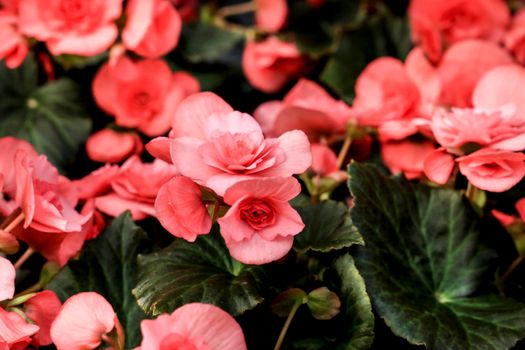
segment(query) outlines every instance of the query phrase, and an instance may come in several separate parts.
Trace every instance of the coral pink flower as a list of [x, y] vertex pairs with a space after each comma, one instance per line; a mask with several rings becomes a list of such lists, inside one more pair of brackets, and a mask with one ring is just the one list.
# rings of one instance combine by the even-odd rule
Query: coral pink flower
[[26, 39], [18, 32], [16, 24], [17, 24], [17, 17], [14, 13], [6, 11], [5, 9], [0, 9], [0, 36], [2, 39], [0, 42], [0, 59], [5, 60], [5, 63], [8, 68], [16, 68], [22, 64], [28, 54], [29, 48]]
[[52, 341], [50, 334], [51, 325], [57, 316], [62, 305], [59, 299], [53, 291], [46, 290], [36, 294], [24, 304], [26, 316], [32, 320], [41, 329], [33, 337], [32, 344], [38, 347], [50, 345]]
[[323, 144], [316, 144], [311, 144], [312, 158], [312, 164], [311, 168], [316, 174], [323, 175], [327, 175], [331, 173], [339, 171], [337, 164], [337, 157], [331, 148]]
[[410, 78], [418, 88], [422, 99], [422, 103], [428, 103], [432, 104], [436, 103], [440, 96], [442, 87], [440, 76], [435, 66], [430, 63], [426, 57], [423, 50], [419, 46], [410, 51], [405, 60], [405, 66], [406, 72]]
[[138, 156], [133, 156], [126, 161], [120, 169], [118, 174], [111, 180], [112, 193], [96, 198], [96, 207], [101, 211], [111, 216], [117, 217], [127, 210], [131, 211], [134, 220], [140, 220], [150, 216], [155, 216], [154, 203], [160, 188], [173, 177], [177, 174], [177, 170], [171, 165], [161, 160], [156, 160], [152, 163], [142, 163]]
[[10, 299], [13, 297], [15, 290], [15, 281], [16, 273], [15, 269], [10, 261], [0, 256], [0, 301]]
[[431, 141], [415, 142], [408, 140], [402, 140], [404, 141], [392, 142], [385, 142], [381, 144], [381, 154], [383, 161], [392, 173], [397, 173], [402, 172], [407, 179], [415, 179], [420, 177], [424, 171], [424, 160], [436, 149]]
[[440, 148], [433, 151], [424, 159], [424, 172], [427, 177], [432, 181], [438, 184], [443, 185], [447, 183], [453, 170], [455, 165], [453, 156], [444, 149]]
[[206, 207], [202, 201], [202, 194], [200, 188], [193, 181], [186, 177], [180, 176], [176, 176], [161, 187], [155, 201], [155, 211], [157, 217], [164, 228], [176, 237], [180, 237], [191, 242], [195, 241], [197, 235], [209, 233], [212, 223], [211, 219]]
[[261, 29], [268, 32], [272, 33], [276, 33], [283, 28], [286, 23], [287, 18], [288, 14], [288, 8], [286, 0], [255, 0], [256, 7], [255, 18], [256, 26]]
[[304, 131], [309, 137], [310, 140], [316, 140], [322, 135], [328, 135], [336, 133], [345, 133], [348, 122], [352, 120], [354, 116], [353, 110], [342, 101], [336, 100], [332, 97], [320, 86], [314, 82], [306, 79], [301, 79], [284, 98], [282, 102], [278, 101], [271, 101], [261, 104], [254, 113], [254, 117], [261, 125], [263, 131], [267, 137], [276, 137], [288, 131], [296, 129]]
[[310, 146], [306, 135], [301, 131], [297, 130], [286, 132], [278, 138], [265, 139], [257, 122], [250, 116], [233, 110], [224, 100], [212, 93], [202, 93], [191, 96], [181, 103], [176, 112], [172, 131], [171, 150], [172, 161], [183, 176], [188, 177], [197, 183], [207, 187], [222, 195], [228, 187], [234, 183], [247, 178], [277, 176], [286, 177], [304, 172], [311, 164]]
[[232, 257], [246, 264], [264, 264], [280, 259], [288, 253], [293, 244], [294, 236], [300, 233], [304, 227], [301, 217], [290, 205], [288, 201], [297, 196], [301, 190], [300, 185], [294, 177], [283, 178], [275, 177], [273, 178], [262, 178], [238, 182], [227, 189], [224, 198], [225, 202], [232, 206], [224, 216], [218, 220], [222, 235]]
[[82, 227], [90, 218], [92, 214], [81, 215], [75, 209], [77, 199], [67, 191], [69, 180], [59, 176], [57, 169], [52, 166], [43, 155], [36, 158], [31, 158], [26, 151], [18, 150], [15, 156], [16, 188], [16, 201], [22, 209], [25, 215], [24, 229], [30, 225], [34, 229], [46, 232], [76, 232], [81, 231]]
[[15, 312], [8, 312], [1, 307], [0, 308], [0, 349], [5, 350], [14, 349], [12, 350], [21, 349], [25, 349], [27, 345], [31, 342], [31, 336], [38, 332], [39, 328], [37, 325], [29, 324], [19, 315]]
[[6, 137], [0, 138], [0, 150], [3, 150], [0, 154], [0, 173], [3, 177], [3, 191], [13, 197], [14, 197], [16, 188], [15, 178], [15, 155], [18, 149], [26, 152], [28, 158], [36, 158], [38, 155], [33, 146], [29, 143], [27, 141], [8, 136]]
[[247, 42], [242, 59], [242, 65], [244, 73], [250, 84], [254, 87], [267, 93], [271, 93], [279, 91], [287, 82], [297, 77], [305, 70], [306, 64], [306, 60], [299, 52], [295, 44], [288, 42], [281, 41], [276, 37], [270, 37], [261, 42]]
[[442, 82], [442, 86], [441, 103], [458, 107], [469, 107], [473, 105], [471, 103], [473, 90], [480, 79], [486, 72], [498, 66], [512, 64], [512, 59], [509, 54], [495, 43], [478, 40], [470, 40], [460, 42], [451, 46], [444, 55], [438, 69]]
[[506, 32], [504, 39], [504, 43], [507, 49], [511, 51], [514, 55], [517, 61], [521, 64], [525, 64], [525, 9], [522, 9], [514, 15], [511, 28]]
[[525, 154], [494, 149], [484, 148], [468, 155], [455, 159], [459, 164], [460, 171], [468, 180], [471, 183], [478, 188], [492, 192], [503, 192], [510, 189], [520, 181], [525, 175]]
[[482, 38], [496, 41], [501, 37], [510, 17], [509, 9], [503, 0], [480, 0], [476, 1], [466, 0], [411, 0], [408, 12], [411, 24], [413, 40], [422, 47], [433, 61], [438, 61], [442, 52], [442, 48], [459, 41], [472, 38]]
[[178, 43], [182, 27], [182, 20], [179, 14], [175, 9], [170, 1], [166, 0], [129, 0], [126, 11], [127, 22], [122, 34], [122, 39], [126, 47], [132, 51], [142, 56], [149, 58], [157, 58], [166, 54], [170, 51], [175, 48]]
[[79, 199], [83, 199], [84, 200], [94, 198], [106, 192], [110, 187], [111, 182], [119, 172], [119, 167], [116, 165], [111, 165], [107, 164], [107, 165], [97, 169], [83, 178], [81, 179], [72, 181], [72, 186], [74, 186], [76, 190]]
[[70, 297], [63, 305], [58, 315], [52, 324], [50, 333], [52, 339], [58, 350], [73, 350], [96, 349], [101, 343], [102, 337], [111, 331], [115, 326], [118, 321], [114, 310], [104, 297], [97, 293], [93, 292], [83, 292]]
[[115, 116], [117, 124], [126, 127], [137, 128], [149, 136], [155, 136], [160, 135], [168, 131], [171, 125], [174, 111], [180, 101], [191, 94], [199, 91], [199, 84], [196, 79], [184, 72], [172, 73], [167, 64], [161, 60], [145, 60], [135, 63], [129, 62], [135, 70], [131, 77], [118, 74], [119, 70], [111, 70], [108, 64], [104, 65], [97, 74], [93, 82], [93, 94], [98, 105], [107, 113]]
[[242, 330], [233, 317], [221, 309], [213, 305], [200, 303], [190, 303], [177, 308], [171, 315], [162, 314], [153, 320], [142, 320], [141, 325], [143, 339], [141, 345], [136, 350], [198, 349], [207, 350], [246, 350], [247, 348]]
[[139, 136], [135, 133], [123, 133], [114, 131], [110, 129], [103, 129], [89, 136], [86, 145], [86, 150], [89, 157], [93, 161], [109, 163], [116, 163], [124, 160], [135, 154], [140, 154], [143, 149], [143, 145]]
[[27, 35], [46, 42], [47, 46], [53, 55], [70, 54], [84, 56], [93, 56], [101, 53], [110, 47], [118, 36], [118, 30], [114, 21], [120, 17], [122, 4], [122, 0], [78, 0], [74, 1], [62, 0], [20, 0], [19, 7], [19, 25], [21, 32]]

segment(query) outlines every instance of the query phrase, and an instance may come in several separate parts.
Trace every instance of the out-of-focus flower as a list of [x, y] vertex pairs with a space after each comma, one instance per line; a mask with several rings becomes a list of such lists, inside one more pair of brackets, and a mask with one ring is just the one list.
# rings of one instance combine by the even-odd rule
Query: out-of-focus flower
[[451, 175], [455, 165], [454, 157], [443, 148], [432, 151], [424, 160], [424, 172], [427, 177], [432, 181], [438, 184], [443, 185], [447, 183]]
[[86, 145], [86, 150], [90, 159], [94, 161], [108, 163], [116, 163], [124, 160], [135, 154], [140, 154], [143, 150], [143, 145], [139, 136], [135, 133], [127, 133], [117, 132], [110, 129], [103, 129], [89, 136]]
[[276, 33], [282, 29], [286, 23], [287, 18], [288, 14], [288, 6], [286, 0], [254, 0], [256, 6], [255, 17], [255, 22], [257, 27], [261, 29], [270, 33]]
[[392, 141], [381, 143], [381, 155], [385, 165], [389, 168], [392, 173], [397, 173], [402, 172], [407, 179], [415, 179], [423, 175], [424, 169], [424, 160], [436, 149], [431, 141], [416, 142], [409, 140], [405, 140], [401, 141]]
[[4, 60], [7, 67], [12, 69], [20, 66], [27, 56], [29, 50], [27, 41], [18, 30], [17, 24], [18, 20], [16, 14], [5, 9], [0, 9], [0, 36], [2, 39], [0, 42], [0, 60]]
[[514, 16], [512, 20], [512, 25], [510, 29], [506, 32], [504, 39], [504, 43], [507, 49], [511, 51], [516, 59], [520, 64], [525, 64], [525, 9], [520, 9]]

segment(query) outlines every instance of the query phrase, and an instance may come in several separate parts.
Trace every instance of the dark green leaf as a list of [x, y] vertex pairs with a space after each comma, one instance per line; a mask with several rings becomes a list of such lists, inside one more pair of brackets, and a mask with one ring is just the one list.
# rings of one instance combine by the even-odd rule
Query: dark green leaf
[[348, 207], [342, 203], [331, 201], [327, 201], [317, 204], [310, 204], [296, 208], [301, 216], [305, 225], [304, 230], [295, 238], [294, 249], [300, 252], [305, 252], [310, 250], [326, 252], [331, 250], [344, 248], [356, 244], [363, 244], [363, 240], [357, 229], [352, 223], [349, 213]]
[[292, 288], [280, 293], [272, 302], [271, 308], [273, 313], [281, 317], [287, 317], [294, 307], [297, 302], [305, 303], [307, 300], [307, 296], [306, 292], [299, 288]]
[[67, 162], [73, 159], [89, 134], [91, 127], [91, 121], [87, 116], [80, 96], [79, 87], [68, 79], [61, 79], [49, 83], [41, 87], [37, 87], [37, 79], [38, 75], [36, 63], [30, 55], [21, 67], [15, 70], [10, 70], [0, 61], [0, 136], [13, 136], [25, 139], [32, 143], [38, 152], [46, 154], [54, 165], [60, 168]]
[[189, 302], [201, 302], [214, 304], [233, 315], [239, 315], [253, 308], [264, 300], [260, 292], [265, 286], [266, 274], [261, 266], [245, 266], [231, 258], [216, 226], [209, 235], [200, 236], [193, 244], [180, 239], [164, 250], [148, 255], [139, 256], [139, 280], [133, 292], [140, 306], [148, 313], [154, 315], [164, 312], [171, 312], [178, 307]]
[[114, 220], [100, 236], [94, 241], [86, 244], [79, 259], [70, 261], [62, 271], [58, 273], [46, 288], [55, 291], [62, 301], [77, 293], [85, 291], [96, 291], [105, 297], [116, 311], [126, 333], [126, 348], [132, 348], [140, 343], [140, 321], [146, 317], [139, 307], [131, 292], [136, 280], [136, 260], [137, 254], [144, 250], [144, 244], [147, 238], [144, 232], [133, 222], [128, 212]]
[[415, 344], [422, 344], [433, 349], [508, 349], [525, 335], [525, 305], [498, 295], [477, 295], [484, 277], [492, 275], [495, 253], [481, 244], [481, 235], [483, 230], [474, 211], [460, 194], [454, 191], [413, 185], [404, 180], [393, 180], [381, 175], [373, 166], [353, 164], [350, 169], [350, 186], [355, 203], [351, 216], [365, 240], [366, 248], [360, 250], [357, 259], [357, 264], [366, 281], [368, 290], [379, 315], [383, 317], [394, 333]]

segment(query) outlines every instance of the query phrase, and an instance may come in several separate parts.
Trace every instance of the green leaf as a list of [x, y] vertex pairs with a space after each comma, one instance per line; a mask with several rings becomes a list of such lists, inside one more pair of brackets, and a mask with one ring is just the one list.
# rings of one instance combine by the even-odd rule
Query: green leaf
[[334, 317], [340, 312], [341, 302], [339, 298], [336, 294], [325, 287], [321, 287], [314, 290], [308, 294], [307, 300], [307, 305], [311, 312], [313, 317], [319, 320], [328, 320]]
[[495, 252], [483, 246], [481, 240], [483, 227], [479, 224], [477, 216], [461, 194], [456, 191], [413, 185], [404, 180], [392, 180], [380, 174], [374, 166], [353, 164], [350, 169], [350, 186], [355, 205], [352, 211], [352, 218], [365, 240], [366, 248], [360, 250], [357, 259], [357, 265], [366, 280], [368, 290], [377, 311], [396, 334], [415, 344], [421, 344], [433, 349], [508, 349], [525, 335], [525, 305], [498, 295], [479, 295], [485, 275], [492, 276]]
[[273, 313], [280, 317], [284, 317], [288, 316], [294, 307], [294, 305], [298, 302], [304, 303], [308, 300], [306, 292], [299, 288], [290, 288], [281, 293], [272, 301], [271, 308]]
[[244, 39], [244, 35], [239, 32], [229, 31], [218, 27], [203, 23], [196, 23], [184, 26], [180, 46], [181, 52], [188, 61], [195, 63], [202, 63], [200, 62], [212, 63], [217, 61], [230, 53], [231, 50]]
[[64, 78], [54, 81], [40, 87], [37, 86], [37, 79], [38, 75], [36, 63], [32, 56], [29, 56], [21, 67], [15, 70], [9, 69], [0, 61], [0, 136], [14, 136], [31, 142], [38, 152], [46, 154], [52, 163], [59, 168], [74, 158], [80, 147], [88, 137], [91, 127], [91, 121], [88, 117], [81, 98], [79, 88], [73, 81]]
[[148, 314], [157, 315], [163, 312], [171, 312], [181, 305], [192, 302], [201, 302], [213, 304], [234, 315], [239, 315], [253, 308], [263, 301], [260, 291], [266, 286], [267, 278], [264, 269], [259, 266], [245, 266], [231, 258], [223, 241], [218, 232], [218, 228], [214, 227], [209, 235], [202, 235], [193, 244], [179, 239], [167, 248], [153, 254], [139, 256], [139, 280], [133, 292], [139, 304]]
[[136, 260], [137, 254], [143, 251], [147, 238], [142, 229], [135, 225], [128, 212], [113, 220], [113, 221], [97, 239], [86, 244], [79, 259], [70, 261], [62, 271], [58, 273], [46, 288], [55, 291], [62, 301], [77, 293], [85, 291], [94, 291], [99, 293], [107, 299], [116, 311], [126, 333], [126, 348], [132, 348], [140, 343], [140, 321], [146, 317], [139, 307], [131, 292], [136, 280]]
[[333, 201], [328, 201], [317, 204], [309, 204], [302, 206], [296, 208], [303, 220], [305, 227], [301, 233], [295, 237], [294, 247], [295, 251], [304, 252], [311, 250], [325, 252], [332, 250], [345, 248], [357, 244], [363, 245], [363, 240], [357, 229], [352, 223], [349, 213], [348, 207], [342, 203]]

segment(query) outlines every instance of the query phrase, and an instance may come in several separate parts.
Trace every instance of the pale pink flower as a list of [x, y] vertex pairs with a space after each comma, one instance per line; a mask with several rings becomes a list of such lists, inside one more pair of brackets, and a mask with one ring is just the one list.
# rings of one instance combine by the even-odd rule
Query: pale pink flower
[[288, 6], [286, 0], [254, 0], [256, 6], [255, 19], [256, 26], [261, 29], [268, 32], [272, 33], [276, 33], [283, 28], [286, 23], [287, 18], [288, 14]]
[[221, 233], [232, 257], [245, 264], [265, 264], [280, 259], [289, 252], [293, 244], [294, 236], [300, 233], [305, 228], [301, 218], [288, 202], [302, 191], [300, 185], [294, 177], [274, 177], [272, 178], [260, 178], [238, 182], [227, 189], [224, 198], [225, 202], [231, 206], [226, 215], [218, 219], [220, 226]]
[[34, 296], [24, 303], [25, 311], [26, 316], [34, 322], [41, 329], [32, 337], [32, 344], [38, 347], [50, 345], [52, 341], [50, 334], [51, 325], [57, 316], [62, 305], [60, 301], [54, 292], [49, 290], [45, 290], [38, 293]]
[[468, 155], [455, 159], [459, 164], [459, 170], [468, 180], [473, 185], [481, 189], [492, 192], [503, 192], [508, 190], [518, 183], [525, 175], [525, 154], [514, 152], [484, 148]]
[[0, 38], [3, 38], [0, 42], [0, 59], [5, 60], [5, 63], [8, 68], [16, 68], [21, 65], [27, 56], [29, 50], [27, 40], [19, 32], [17, 28], [17, 15], [14, 13], [0, 8]]
[[331, 96], [320, 86], [314, 82], [306, 79], [301, 79], [287, 94], [282, 101], [271, 101], [263, 103], [255, 110], [254, 115], [255, 119], [259, 122], [263, 131], [267, 137], [276, 137], [288, 131], [296, 129], [304, 131], [308, 136], [310, 140], [315, 140], [324, 135], [330, 135], [336, 133], [340, 134], [345, 132], [349, 121], [355, 120], [355, 114], [350, 107], [340, 100], [336, 100]]
[[86, 143], [86, 150], [89, 158], [94, 161], [106, 163], [117, 163], [126, 159], [135, 154], [140, 154], [143, 150], [143, 145], [139, 136], [135, 133], [127, 133], [119, 132], [109, 129], [103, 129], [89, 136]]
[[170, 1], [166, 0], [129, 0], [126, 10], [127, 22], [122, 34], [122, 39], [126, 47], [130, 50], [142, 56], [149, 58], [157, 58], [166, 54], [177, 46], [182, 28], [182, 20], [179, 14]]
[[164, 228], [174, 236], [183, 238], [188, 241], [193, 242], [197, 237], [197, 235], [209, 233], [212, 223], [210, 216], [205, 205], [202, 200], [202, 194], [200, 188], [193, 181], [186, 177], [180, 176], [176, 176], [162, 186], [159, 191], [155, 203], [155, 208], [156, 216]]
[[136, 62], [128, 61], [127, 71], [131, 70], [134, 74], [128, 75], [120, 74], [121, 69], [113, 69], [107, 64], [102, 67], [95, 77], [92, 88], [95, 99], [98, 105], [107, 113], [115, 116], [117, 125], [138, 129], [149, 136], [155, 136], [163, 134], [168, 131], [172, 122], [174, 112], [178, 104], [186, 97], [200, 90], [198, 81], [186, 72], [173, 73], [165, 62], [159, 59]]
[[454, 157], [443, 148], [440, 148], [435, 150], [428, 154], [423, 163], [425, 175], [432, 181], [438, 184], [443, 185], [447, 183], [451, 175], [455, 165]]
[[242, 329], [232, 316], [214, 305], [199, 303], [190, 303], [177, 308], [171, 315], [162, 314], [153, 320], [142, 320], [141, 325], [143, 339], [140, 347], [134, 350], [168, 350], [173, 349], [216, 350], [246, 350], [247, 348]]
[[31, 341], [31, 336], [40, 330], [37, 325], [27, 323], [20, 315], [15, 312], [9, 312], [0, 307], [0, 349], [5, 350], [25, 349]]
[[114, 42], [118, 34], [118, 30], [114, 21], [120, 17], [122, 9], [122, 0], [79, 0], [75, 1], [61, 0], [19, 0], [19, 28], [21, 32], [40, 41], [45, 41], [49, 50], [53, 55], [70, 54], [84, 56], [93, 56], [101, 53], [108, 49]]
[[409, 140], [405, 140], [401, 141], [392, 141], [381, 143], [381, 154], [383, 161], [392, 173], [403, 173], [407, 179], [415, 179], [421, 177], [424, 171], [424, 160], [436, 149], [431, 141], [416, 142]]
[[301, 54], [294, 43], [282, 41], [276, 37], [272, 36], [260, 42], [249, 41], [246, 45], [242, 59], [242, 63], [243, 71], [249, 83], [254, 87], [264, 92], [269, 93], [277, 92], [289, 81], [299, 77], [306, 67], [306, 60]]
[[0, 256], [0, 301], [11, 299], [13, 297], [15, 290], [15, 281], [16, 273], [15, 269], [10, 261]]
[[93, 292], [83, 292], [70, 297], [63, 305], [58, 315], [51, 325], [50, 335], [58, 350], [84, 350], [97, 348], [101, 343], [103, 336], [112, 331], [118, 321], [114, 310], [104, 297], [97, 293]]
[[197, 183], [211, 189], [221, 196], [225, 190], [234, 183], [244, 179], [275, 176], [286, 177], [304, 172], [311, 165], [311, 155], [309, 142], [304, 132], [297, 130], [286, 132], [279, 137], [265, 139], [258, 123], [249, 115], [235, 111], [223, 100], [213, 93], [202, 93], [191, 96], [181, 103], [175, 114], [171, 144], [171, 158], [181, 175], [188, 177]]

